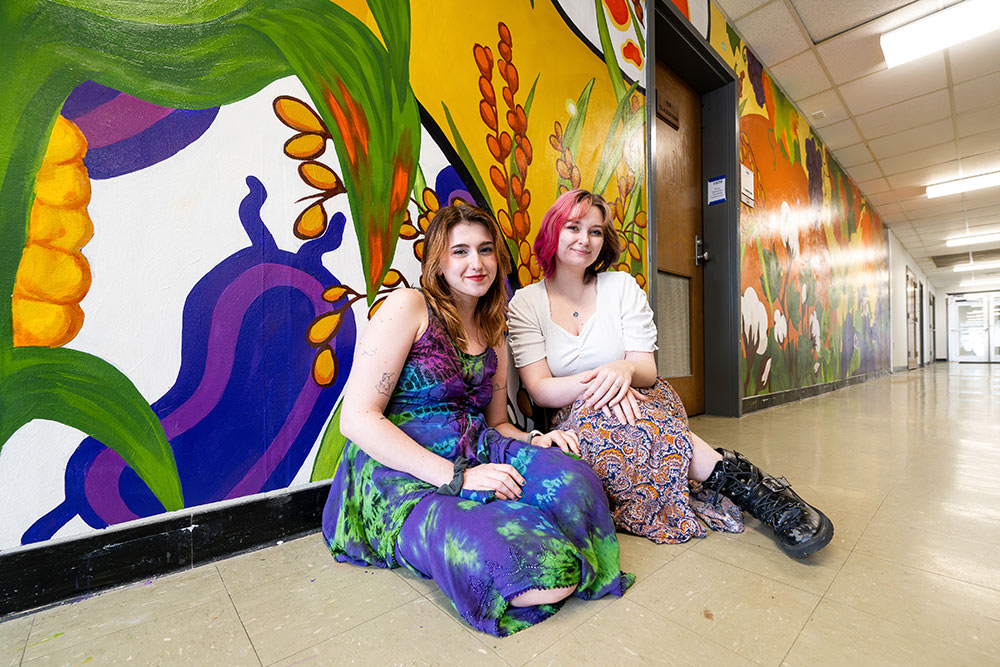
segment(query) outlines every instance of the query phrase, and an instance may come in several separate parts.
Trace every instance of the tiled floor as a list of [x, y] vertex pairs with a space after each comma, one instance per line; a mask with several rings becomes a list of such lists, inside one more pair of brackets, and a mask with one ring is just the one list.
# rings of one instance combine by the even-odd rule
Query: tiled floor
[[101, 663], [231, 665], [382, 663], [550, 664], [845, 665], [1000, 665], [1000, 366], [939, 364], [925, 370], [892, 376], [738, 419], [694, 418], [693, 428], [710, 442], [738, 449], [767, 471], [787, 476], [800, 494], [825, 510], [837, 525], [833, 544], [802, 562], [785, 557], [751, 518], [744, 535], [715, 535], [683, 545], [659, 546], [635, 537], [621, 535], [624, 568], [637, 574], [638, 582], [624, 597], [584, 603], [574, 598], [552, 619], [504, 640], [474, 632], [462, 623], [435, 585], [399, 571], [375, 571], [334, 563], [317, 535], [0, 623], [0, 665]]

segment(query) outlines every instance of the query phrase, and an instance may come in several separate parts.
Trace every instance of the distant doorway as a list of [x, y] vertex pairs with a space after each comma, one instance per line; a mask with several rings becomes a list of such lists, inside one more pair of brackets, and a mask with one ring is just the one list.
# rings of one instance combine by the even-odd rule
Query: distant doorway
[[929, 363], [933, 363], [937, 360], [936, 353], [936, 321], [935, 298], [934, 293], [928, 293], [928, 306], [930, 323], [929, 324], [930, 348]]
[[919, 294], [918, 283], [914, 274], [907, 268], [906, 273], [906, 312], [907, 334], [907, 370], [918, 369], [919, 357], [917, 349], [920, 340], [919, 331]]

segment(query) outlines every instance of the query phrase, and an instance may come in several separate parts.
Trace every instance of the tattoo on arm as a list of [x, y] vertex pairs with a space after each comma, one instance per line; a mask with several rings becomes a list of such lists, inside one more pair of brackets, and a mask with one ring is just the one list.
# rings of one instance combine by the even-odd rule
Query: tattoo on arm
[[506, 385], [503, 383], [498, 382], [494, 381], [492, 385], [494, 392], [500, 391], [502, 390], [506, 390]]
[[376, 355], [376, 351], [373, 349], [362, 349], [360, 353], [361, 353], [362, 356], [370, 357], [374, 357]]
[[392, 391], [395, 385], [392, 373], [383, 373], [381, 378], [376, 385], [376, 390], [378, 393], [387, 397], [391, 397]]

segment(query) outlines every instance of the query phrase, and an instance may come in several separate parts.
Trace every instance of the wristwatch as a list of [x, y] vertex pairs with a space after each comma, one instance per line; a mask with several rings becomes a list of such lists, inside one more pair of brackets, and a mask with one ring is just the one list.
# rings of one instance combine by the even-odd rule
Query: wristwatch
[[534, 429], [529, 432], [528, 444], [532, 444], [531, 443], [534, 437], [538, 436], [542, 436], [543, 434], [540, 430]]

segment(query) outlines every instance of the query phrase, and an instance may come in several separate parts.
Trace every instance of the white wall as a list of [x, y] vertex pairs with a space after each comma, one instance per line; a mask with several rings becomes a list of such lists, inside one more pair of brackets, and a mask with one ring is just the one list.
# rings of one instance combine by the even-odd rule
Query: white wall
[[[930, 354], [931, 345], [929, 329], [928, 292], [934, 292], [938, 308], [944, 308], [945, 295], [943, 291], [936, 288], [927, 278], [914, 259], [903, 247], [890, 229], [889, 234], [890, 260], [890, 303], [892, 342], [891, 364], [893, 369], [907, 366], [906, 295], [906, 274], [907, 268], [925, 288], [921, 307], [921, 325], [924, 329], [924, 361], [929, 364], [932, 360]], [[942, 334], [946, 335], [944, 316], [940, 314], [937, 323], [939, 341]], [[945, 342], [939, 343], [937, 353], [943, 355], [941, 345], [946, 345], [946, 337]]]

